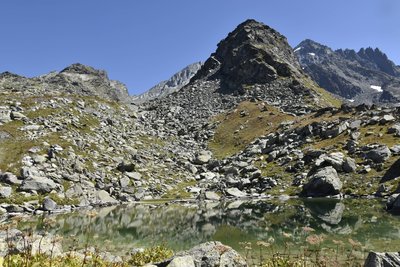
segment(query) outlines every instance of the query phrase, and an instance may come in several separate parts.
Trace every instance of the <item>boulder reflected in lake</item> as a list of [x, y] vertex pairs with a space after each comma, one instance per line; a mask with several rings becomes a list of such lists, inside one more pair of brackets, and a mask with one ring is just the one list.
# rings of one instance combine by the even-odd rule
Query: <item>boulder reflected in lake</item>
[[332, 199], [305, 199], [304, 202], [305, 207], [310, 210], [311, 214], [316, 217], [327, 223], [332, 225], [336, 225], [340, 223], [342, 219], [343, 213], [345, 209], [345, 205], [340, 200]]

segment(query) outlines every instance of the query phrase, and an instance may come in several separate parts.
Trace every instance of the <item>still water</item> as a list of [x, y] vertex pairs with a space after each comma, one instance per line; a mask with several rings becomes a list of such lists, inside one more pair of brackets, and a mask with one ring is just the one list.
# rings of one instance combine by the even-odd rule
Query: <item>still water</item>
[[164, 244], [175, 250], [183, 250], [206, 241], [217, 240], [234, 248], [243, 251], [239, 242], [256, 242], [261, 240], [271, 242], [277, 247], [282, 247], [288, 244], [299, 248], [306, 243], [306, 237], [312, 233], [323, 236], [324, 243], [328, 246], [339, 241], [345, 244], [351, 239], [362, 244], [363, 249], [380, 251], [387, 250], [397, 251], [400, 246], [400, 218], [389, 214], [385, 212], [383, 202], [376, 200], [367, 200], [298, 199], [285, 202], [275, 201], [243, 201], [195, 204], [137, 204], [130, 206], [108, 207], [88, 212], [78, 212], [70, 214], [51, 215], [50, 220], [39, 217], [28, 218], [20, 225], [26, 229], [41, 231], [46, 227], [46, 231], [62, 236], [66, 249], [73, 247], [84, 247], [87, 242], [91, 246], [119, 254], [128, 252], [133, 248]]

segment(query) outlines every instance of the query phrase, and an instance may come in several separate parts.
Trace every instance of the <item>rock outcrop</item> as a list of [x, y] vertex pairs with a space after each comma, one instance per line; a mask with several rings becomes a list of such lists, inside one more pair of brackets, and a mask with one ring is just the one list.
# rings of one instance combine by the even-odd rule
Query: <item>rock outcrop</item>
[[364, 267], [393, 267], [400, 266], [400, 253], [396, 252], [390, 252], [382, 253], [374, 252], [370, 252], [364, 264]]
[[44, 94], [45, 95], [54, 92], [74, 94], [90, 96], [97, 96], [103, 98], [121, 102], [130, 103], [131, 99], [125, 85], [118, 81], [112, 80], [109, 79], [107, 73], [103, 70], [97, 70], [92, 67], [77, 63], [71, 65], [59, 72], [55, 72], [37, 77], [32, 78], [28, 78], [20, 76], [7, 72], [0, 74], [0, 89], [19, 91], [26, 93], [30, 92], [34, 95]]

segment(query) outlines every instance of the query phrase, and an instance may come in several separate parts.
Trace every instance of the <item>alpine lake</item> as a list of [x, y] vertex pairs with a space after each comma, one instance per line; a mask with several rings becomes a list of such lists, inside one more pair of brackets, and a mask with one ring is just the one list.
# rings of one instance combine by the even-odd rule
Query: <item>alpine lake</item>
[[119, 255], [129, 254], [133, 249], [158, 245], [162, 244], [176, 251], [188, 249], [203, 242], [216, 240], [232, 247], [248, 258], [253, 257], [255, 261], [264, 255], [277, 253], [302, 255], [315, 251], [344, 258], [348, 256], [364, 259], [369, 251], [397, 251], [400, 246], [400, 218], [385, 211], [383, 199], [346, 199], [342, 200], [326, 199], [292, 199], [281, 201], [277, 199], [222, 202], [181, 202], [139, 203], [126, 206], [115, 206], [63, 214], [42, 215], [24, 218], [19, 224], [18, 229], [37, 232], [46, 232], [63, 237], [64, 249], [69, 250], [90, 246]]

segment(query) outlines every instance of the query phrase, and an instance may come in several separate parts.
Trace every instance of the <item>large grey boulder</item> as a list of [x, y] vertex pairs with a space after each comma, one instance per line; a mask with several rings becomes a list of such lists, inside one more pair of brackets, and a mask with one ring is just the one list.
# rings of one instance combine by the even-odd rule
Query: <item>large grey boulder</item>
[[200, 244], [187, 251], [177, 253], [173, 258], [161, 263], [156, 264], [156, 266], [181, 267], [192, 267], [190, 266], [199, 267], [246, 267], [248, 266], [244, 258], [237, 252], [230, 247], [223, 244], [217, 241], [213, 241]]
[[46, 177], [34, 176], [30, 176], [29, 178], [25, 179], [19, 189], [22, 191], [35, 191], [39, 193], [48, 193], [55, 189], [59, 188], [59, 185], [58, 185], [52, 180]]
[[17, 178], [17, 176], [9, 172], [4, 172], [6, 173], [0, 173], [0, 181], [11, 185], [21, 185], [22, 183], [22, 181]]
[[400, 266], [400, 253], [398, 252], [386, 252], [382, 253], [374, 252], [370, 252], [364, 264], [364, 267], [395, 267]]
[[397, 193], [392, 195], [388, 198], [386, 205], [386, 209], [390, 212], [396, 214], [400, 214], [400, 194]]
[[333, 167], [329, 166], [318, 170], [314, 173], [311, 174], [309, 178], [309, 182], [303, 186], [303, 189], [301, 195], [308, 197], [323, 197], [328, 196], [335, 195], [339, 194], [342, 187], [342, 183], [339, 178], [336, 171]]
[[365, 158], [370, 159], [376, 163], [380, 163], [384, 162], [391, 156], [391, 152], [389, 148], [385, 145], [381, 145], [365, 153]]
[[118, 201], [112, 197], [110, 195], [107, 191], [103, 190], [99, 190], [101, 191], [96, 192], [95, 202], [96, 202], [95, 204], [103, 205], [107, 205], [118, 204]]

